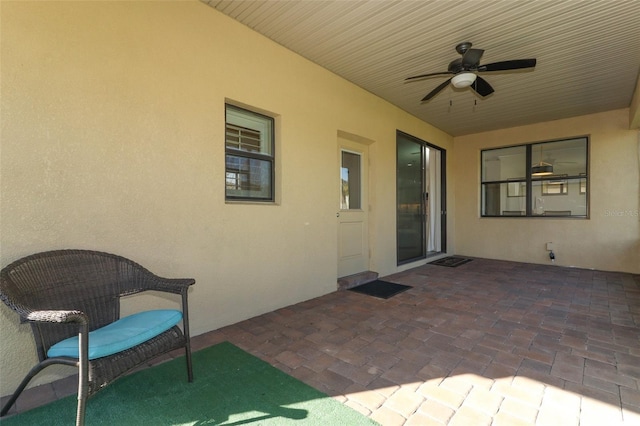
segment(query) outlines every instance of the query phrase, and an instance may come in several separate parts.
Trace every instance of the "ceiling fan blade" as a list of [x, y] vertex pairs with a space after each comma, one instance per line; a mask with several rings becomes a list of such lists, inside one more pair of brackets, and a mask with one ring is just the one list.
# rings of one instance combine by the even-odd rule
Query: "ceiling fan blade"
[[473, 68], [478, 66], [480, 60], [485, 50], [479, 49], [469, 49], [462, 55], [462, 64], [465, 69]]
[[452, 78], [449, 78], [438, 86], [428, 94], [421, 100], [423, 102], [428, 101], [431, 99], [447, 86], [450, 82]]
[[453, 72], [445, 71], [447, 72], [439, 72], [426, 74], [409, 77], [405, 79], [405, 82], [410, 81], [414, 81], [420, 79], [434, 76], [447, 75], [453, 74]]
[[488, 82], [481, 77], [477, 76], [475, 81], [470, 87], [477, 93], [482, 97], [486, 97], [495, 91]]
[[500, 71], [522, 69], [535, 67], [536, 63], [536, 58], [532, 59], [511, 60], [492, 63], [483, 65], [478, 67], [478, 71]]

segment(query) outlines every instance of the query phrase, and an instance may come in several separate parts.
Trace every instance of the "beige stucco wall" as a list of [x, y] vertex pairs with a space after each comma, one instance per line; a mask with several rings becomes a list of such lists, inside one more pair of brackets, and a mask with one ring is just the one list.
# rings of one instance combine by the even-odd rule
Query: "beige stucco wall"
[[[129, 257], [158, 274], [173, 277], [193, 277], [198, 281], [190, 296], [192, 334], [195, 335], [300, 301], [335, 291], [337, 275], [338, 131], [373, 141], [370, 151], [372, 269], [384, 275], [397, 271], [395, 253], [395, 133], [398, 129], [450, 150], [453, 138], [283, 48], [199, 2], [1, 2], [1, 70], [0, 267], [34, 252], [63, 248], [85, 248], [113, 252]], [[224, 105], [226, 98], [278, 115], [278, 205], [224, 204]], [[28, 326], [18, 324], [18, 317], [4, 306], [0, 306], [0, 395], [9, 394], [36, 360]], [[152, 297], [127, 301], [125, 311], [178, 303], [174, 298]], [[65, 373], [53, 370], [38, 379], [44, 383]]]
[[[638, 130], [629, 130], [629, 110], [624, 109], [597, 114], [459, 137], [454, 140], [453, 168], [456, 179], [455, 243], [457, 253], [473, 256], [546, 264], [550, 263], [545, 242], [554, 242], [557, 265], [571, 266], [601, 270], [640, 273], [640, 207], [639, 192], [640, 134]], [[590, 136], [590, 216], [589, 220], [560, 218], [481, 218], [479, 201], [480, 193], [480, 149], [571, 137], [583, 135]]]

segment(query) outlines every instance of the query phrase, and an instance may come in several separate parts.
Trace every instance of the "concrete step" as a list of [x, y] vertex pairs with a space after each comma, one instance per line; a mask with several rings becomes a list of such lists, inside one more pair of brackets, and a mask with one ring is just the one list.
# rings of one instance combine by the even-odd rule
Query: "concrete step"
[[366, 271], [348, 276], [339, 278], [337, 282], [338, 291], [345, 290], [355, 287], [359, 285], [374, 281], [378, 279], [378, 273], [373, 271]]

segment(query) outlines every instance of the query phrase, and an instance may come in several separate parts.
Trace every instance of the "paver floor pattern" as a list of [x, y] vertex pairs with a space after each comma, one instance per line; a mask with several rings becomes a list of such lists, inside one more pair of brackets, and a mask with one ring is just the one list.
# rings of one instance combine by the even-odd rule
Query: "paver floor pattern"
[[[386, 426], [403, 425], [604, 425], [640, 425], [640, 275], [481, 259], [476, 259], [454, 269], [429, 264], [383, 278], [388, 281], [409, 285], [414, 288], [386, 300], [347, 291], [339, 291], [234, 324], [193, 338], [194, 350], [227, 340]], [[75, 392], [73, 377], [32, 389], [19, 400], [14, 412]]]

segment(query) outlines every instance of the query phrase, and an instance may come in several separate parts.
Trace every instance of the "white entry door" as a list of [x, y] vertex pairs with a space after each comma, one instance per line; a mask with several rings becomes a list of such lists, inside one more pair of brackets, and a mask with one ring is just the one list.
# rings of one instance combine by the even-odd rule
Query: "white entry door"
[[340, 145], [339, 207], [338, 216], [338, 277], [343, 277], [365, 271], [369, 269], [368, 218], [368, 193], [367, 182], [368, 170], [367, 146], [348, 141], [343, 139], [339, 139]]

